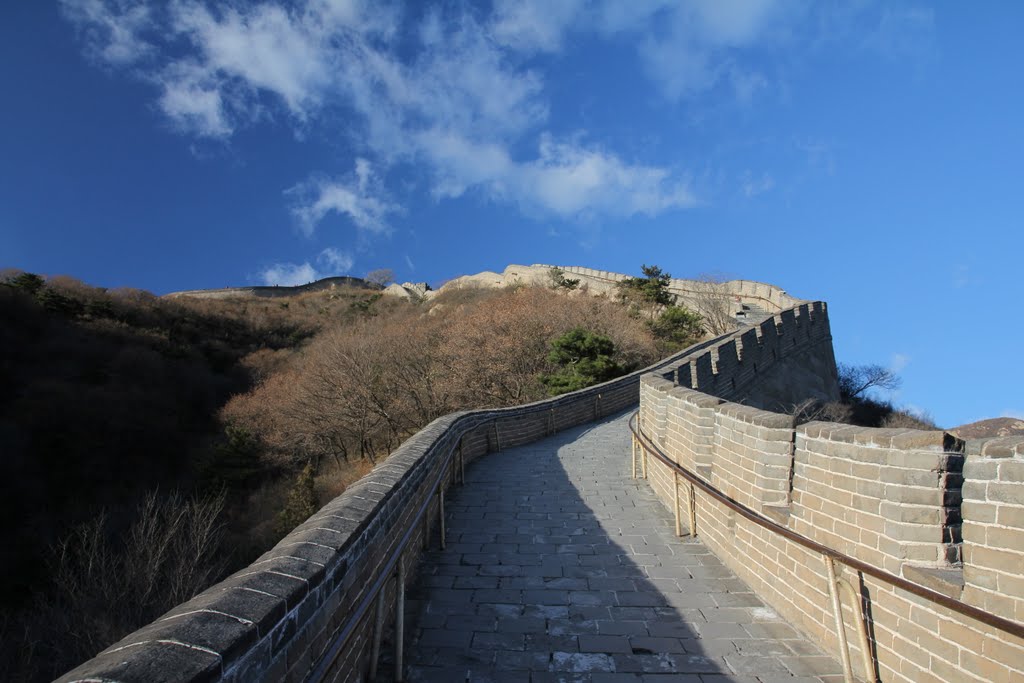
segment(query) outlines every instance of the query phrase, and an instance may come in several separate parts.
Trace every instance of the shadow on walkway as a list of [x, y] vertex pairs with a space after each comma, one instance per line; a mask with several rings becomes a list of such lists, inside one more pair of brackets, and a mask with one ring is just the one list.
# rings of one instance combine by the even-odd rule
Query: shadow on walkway
[[[465, 486], [452, 489], [447, 510], [448, 548], [428, 552], [409, 596], [406, 669], [407, 681], [471, 681], [572, 682], [801, 683], [842, 681], [839, 665], [787, 625], [697, 540], [675, 538], [673, 517], [644, 481], [630, 479], [628, 413], [586, 425], [533, 444], [483, 456], [467, 469]], [[390, 680], [394, 663], [382, 660], [377, 680]]]

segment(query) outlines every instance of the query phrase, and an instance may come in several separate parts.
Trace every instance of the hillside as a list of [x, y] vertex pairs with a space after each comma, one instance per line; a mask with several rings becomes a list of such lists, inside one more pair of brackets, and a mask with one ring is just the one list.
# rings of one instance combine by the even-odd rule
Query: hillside
[[[17, 654], [21, 636], [44, 642], [73, 607], [52, 582], [61, 576], [62, 543], [81, 525], [101, 520], [100, 535], [115, 551], [138, 514], [140, 504], [155, 491], [160, 500], [171, 500], [176, 490], [186, 499], [222, 490], [224, 477], [248, 475], [221, 462], [228, 439], [218, 413], [232, 396], [246, 392], [328, 324], [350, 324], [376, 308], [401, 305], [398, 301], [378, 302], [379, 293], [367, 290], [306, 294], [282, 302], [267, 300], [237, 301], [167, 300], [139, 290], [105, 291], [62, 276], [48, 279], [10, 271], [0, 277], [0, 404], [0, 477], [11, 485], [2, 498], [0, 517], [5, 540], [0, 556], [6, 578], [0, 591], [0, 637]], [[224, 518], [229, 536], [240, 533], [236, 520], [237, 497], [228, 492]], [[0, 680], [18, 680], [11, 672], [26, 668], [11, 662], [8, 650], [0, 664]], [[275, 476], [270, 470], [248, 472], [250, 484]], [[37, 642], [37, 655], [69, 663]], [[236, 563], [233, 556], [232, 546], [225, 546], [224, 566]]]
[[962, 439], [973, 439], [997, 437], [1024, 436], [1024, 420], [1016, 418], [1003, 417], [986, 419], [959, 426], [949, 431]]
[[108, 291], [68, 279], [9, 272], [0, 278], [0, 383], [0, 431], [6, 448], [0, 476], [20, 484], [4, 500], [4, 569], [1, 680], [45, 680], [163, 612], [225, 573], [251, 561], [434, 417], [465, 408], [518, 404], [601, 381], [643, 366], [701, 335], [699, 317], [681, 314], [659, 328], [655, 309], [606, 297], [582, 296], [566, 287], [516, 285], [498, 288], [453, 287], [424, 301], [346, 285], [293, 292], [288, 296], [159, 297], [137, 290]]

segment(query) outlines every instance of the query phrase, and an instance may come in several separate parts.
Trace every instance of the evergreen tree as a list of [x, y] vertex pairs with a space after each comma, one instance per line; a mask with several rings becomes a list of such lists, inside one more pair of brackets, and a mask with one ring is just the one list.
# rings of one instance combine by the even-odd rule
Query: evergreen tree
[[551, 395], [557, 395], [577, 390], [621, 375], [624, 370], [614, 361], [615, 345], [609, 338], [577, 327], [552, 341], [548, 359], [559, 367], [558, 371], [542, 378]]
[[620, 281], [617, 286], [619, 298], [637, 312], [642, 310], [647, 312], [649, 319], [654, 320], [659, 309], [674, 304], [675, 297], [668, 290], [671, 279], [671, 275], [662, 271], [659, 266], [648, 266], [642, 264], [643, 277], [633, 277]]

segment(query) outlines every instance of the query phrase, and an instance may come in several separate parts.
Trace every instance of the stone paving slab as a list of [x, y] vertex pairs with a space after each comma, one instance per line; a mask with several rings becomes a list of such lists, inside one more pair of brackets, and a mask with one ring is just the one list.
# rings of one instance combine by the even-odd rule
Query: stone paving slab
[[[656, 683], [837, 683], [842, 680], [840, 665], [786, 624], [698, 540], [675, 537], [672, 515], [645, 483], [630, 478], [628, 413], [565, 432], [534, 444], [487, 455], [467, 468], [465, 486], [452, 489], [447, 504], [448, 543], [446, 550], [429, 551], [409, 594], [406, 681]], [[379, 679], [384, 680], [394, 668], [385, 646]]]

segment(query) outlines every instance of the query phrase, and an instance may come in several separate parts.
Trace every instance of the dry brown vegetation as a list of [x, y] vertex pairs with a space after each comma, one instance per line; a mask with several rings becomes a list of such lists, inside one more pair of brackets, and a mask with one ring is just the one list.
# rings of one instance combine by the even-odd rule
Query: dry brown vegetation
[[314, 339], [281, 370], [265, 378], [254, 391], [234, 397], [222, 412], [226, 422], [255, 436], [260, 442], [262, 457], [277, 466], [292, 468], [311, 461], [318, 470], [323, 460], [337, 463], [384, 456], [406, 437], [435, 418], [459, 409], [517, 404], [540, 399], [548, 393], [540, 378], [554, 369], [548, 357], [551, 340], [577, 326], [608, 336], [615, 343], [617, 363], [632, 370], [652, 361], [657, 351], [646, 327], [615, 303], [601, 299], [565, 296], [542, 288], [524, 288], [513, 291], [465, 290], [439, 297], [431, 307], [413, 307], [324, 332]]
[[[340, 493], [421, 426], [453, 410], [528, 402], [548, 395], [542, 378], [556, 368], [548, 354], [553, 338], [579, 327], [612, 339], [616, 363], [625, 372], [653, 361], [659, 350], [647, 326], [614, 301], [537, 288], [454, 291], [420, 305], [362, 290], [315, 291], [288, 298], [162, 299], [140, 290], [104, 290], [67, 278], [41, 278], [10, 271], [0, 277], [0, 435], [5, 447], [1, 476], [20, 485], [4, 501], [6, 581], [0, 623], [0, 679], [45, 680], [148, 621], [228, 571], [251, 561], [319, 505]], [[191, 558], [190, 572], [178, 566], [183, 558]]]

